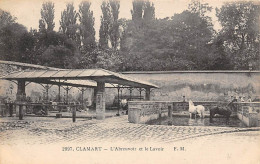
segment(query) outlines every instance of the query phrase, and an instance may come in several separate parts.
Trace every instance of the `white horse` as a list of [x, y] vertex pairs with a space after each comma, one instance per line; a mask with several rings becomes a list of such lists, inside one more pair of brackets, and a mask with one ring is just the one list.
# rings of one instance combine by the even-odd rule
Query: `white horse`
[[192, 114], [195, 114], [195, 120], [196, 118], [196, 114], [198, 113], [200, 117], [200, 118], [204, 118], [205, 107], [201, 105], [199, 105], [195, 106], [193, 102], [190, 100], [189, 101], [189, 108], [190, 118], [192, 118]]

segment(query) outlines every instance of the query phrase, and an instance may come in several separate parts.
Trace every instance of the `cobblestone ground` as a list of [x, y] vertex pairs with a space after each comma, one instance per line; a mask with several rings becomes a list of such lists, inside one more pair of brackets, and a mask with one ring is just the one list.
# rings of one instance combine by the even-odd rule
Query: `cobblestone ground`
[[[208, 163], [215, 164], [223, 163], [256, 164], [260, 162], [259, 154], [260, 150], [260, 133], [259, 128], [243, 128], [221, 127], [191, 126], [172, 126], [152, 125], [136, 124], [128, 123], [126, 116], [108, 118], [104, 120], [88, 119], [78, 119], [74, 124], [71, 118], [65, 118], [59, 119], [47, 117], [26, 117], [20, 122], [17, 117], [7, 118], [0, 118], [0, 163], [7, 164], [11, 163], [30, 164], [44, 164], [49, 163], [74, 164], [79, 163], [112, 164], [116, 164], [120, 163], [125, 164], [142, 163], [146, 164], [161, 163], [165, 164], [176, 163], [190, 164], [197, 163], [205, 164]], [[102, 151], [76, 151], [79, 147], [102, 147]], [[114, 151], [115, 147], [130, 148], [131, 151]], [[71, 147], [74, 151], [64, 151], [64, 147]], [[138, 149], [146, 147], [147, 151], [141, 151]]]
[[[79, 119], [73, 124], [72, 119], [66, 118], [59, 119], [44, 117], [25, 117], [24, 120], [19, 121], [17, 117], [7, 118], [1, 118], [0, 125], [0, 144], [16, 144], [21, 142], [27, 144], [49, 144], [63, 142], [72, 142], [77, 143], [88, 142], [115, 142], [138, 143], [142, 142], [165, 143], [165, 144], [191, 138], [209, 135], [230, 132], [235, 132], [247, 130], [246, 128], [220, 127], [196, 126], [168, 126], [156, 125], [134, 124], [127, 122], [127, 116], [122, 116], [118, 117], [114, 117], [103, 120], [90, 119]], [[260, 128], [250, 128], [249, 130], [257, 130]]]

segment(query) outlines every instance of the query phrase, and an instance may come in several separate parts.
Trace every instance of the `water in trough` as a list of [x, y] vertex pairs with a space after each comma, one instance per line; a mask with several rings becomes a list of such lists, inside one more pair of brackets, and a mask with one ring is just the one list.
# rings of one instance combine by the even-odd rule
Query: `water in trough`
[[193, 119], [188, 118], [190, 117], [177, 116], [173, 116], [171, 120], [169, 117], [164, 117], [154, 120], [148, 122], [145, 124], [154, 125], [169, 125], [169, 122], [171, 122], [173, 126], [211, 126], [230, 127], [246, 127], [239, 119], [235, 117], [230, 117], [228, 125], [226, 122], [226, 118], [220, 117], [214, 118], [214, 119], [213, 123], [210, 123], [210, 119], [209, 118], [199, 119], [201, 118]]

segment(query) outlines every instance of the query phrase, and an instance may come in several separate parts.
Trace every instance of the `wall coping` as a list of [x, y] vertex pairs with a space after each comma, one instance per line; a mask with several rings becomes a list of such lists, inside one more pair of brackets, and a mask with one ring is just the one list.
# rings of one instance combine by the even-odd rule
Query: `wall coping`
[[16, 66], [25, 67], [37, 69], [49, 70], [47, 69], [54, 70], [64, 70], [60, 68], [50, 67], [40, 65], [25, 63], [18, 62], [12, 61], [8, 61], [0, 60], [0, 64], [12, 65]]
[[182, 70], [180, 71], [132, 71], [120, 72], [123, 74], [160, 74], [177, 73], [260, 73], [260, 70], [250, 70], [252, 71], [248, 70], [194, 70], [188, 71]]
[[[188, 103], [188, 101], [182, 102], [184, 101], [128, 101], [128, 103]], [[208, 103], [227, 103], [229, 102], [217, 101], [193, 101], [193, 102], [197, 103], [195, 102]], [[234, 104], [260, 104], [260, 102], [234, 102]]]
[[[141, 103], [147, 103], [145, 102], [150, 103], [163, 103], [161, 102], [170, 103], [188, 103], [188, 101], [183, 102], [185, 101], [129, 101], [127, 102]], [[192, 101], [195, 102], [205, 102], [206, 103], [207, 102], [212, 103], [223, 102], [221, 101]]]

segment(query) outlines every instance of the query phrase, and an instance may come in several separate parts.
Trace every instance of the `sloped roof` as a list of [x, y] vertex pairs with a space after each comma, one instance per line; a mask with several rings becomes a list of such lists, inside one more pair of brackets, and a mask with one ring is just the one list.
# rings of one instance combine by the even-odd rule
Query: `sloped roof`
[[63, 85], [77, 86], [94, 87], [96, 86], [96, 82], [102, 82], [110, 84], [115, 87], [115, 86], [119, 85], [131, 87], [142, 88], [159, 88], [155, 85], [144, 81], [138, 80], [128, 76], [103, 69], [68, 69], [64, 70], [30, 70], [14, 72], [0, 78], [0, 79], [13, 80], [17, 80], [21, 79], [32, 82], [50, 84], [57, 84], [59, 83]]

